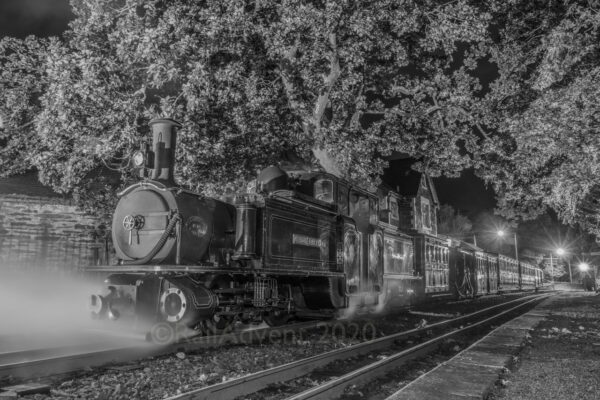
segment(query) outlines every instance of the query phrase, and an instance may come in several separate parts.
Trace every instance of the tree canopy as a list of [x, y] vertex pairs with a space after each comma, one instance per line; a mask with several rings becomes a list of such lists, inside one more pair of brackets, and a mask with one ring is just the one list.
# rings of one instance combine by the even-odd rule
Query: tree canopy
[[500, 213], [510, 218], [521, 217], [530, 218], [541, 214], [551, 207], [565, 223], [579, 223], [590, 232], [599, 233], [600, 211], [598, 200], [600, 178], [598, 153], [600, 149], [600, 106], [597, 100], [600, 93], [600, 17], [598, 1], [499, 1], [488, 10], [493, 14], [495, 36], [490, 47], [490, 62], [497, 65], [499, 77], [492, 82], [484, 101], [487, 117], [485, 124], [497, 131], [489, 152], [482, 157], [479, 166], [480, 176], [492, 183], [498, 195]]
[[116, 0], [71, 0], [75, 18], [61, 39], [0, 40], [0, 111], [4, 124], [0, 139], [2, 175], [37, 169], [41, 181], [61, 192], [83, 195], [88, 192], [99, 164], [113, 168], [120, 158], [122, 181], [129, 179], [126, 160], [147, 136], [146, 122], [155, 117], [171, 117], [183, 122], [177, 154], [177, 174], [180, 184], [207, 193], [235, 190], [253, 177], [257, 169], [279, 161], [289, 153], [355, 181], [375, 182], [393, 151], [407, 154], [419, 160], [414, 167], [435, 174], [455, 175], [470, 166], [497, 191], [500, 212], [508, 218], [530, 218], [552, 207], [565, 222], [580, 222], [590, 231], [597, 232], [600, 210], [595, 199], [598, 189], [598, 46], [598, 1], [519, 0], [395, 1], [224, 0], [220, 2]]
[[[471, 161], [460, 148], [476, 139], [470, 130], [472, 118], [468, 113], [480, 88], [477, 79], [468, 73], [475, 68], [476, 45], [485, 35], [488, 17], [466, 0], [449, 3], [382, 0], [372, 1], [311, 1], [289, 0], [270, 2], [232, 0], [208, 3], [186, 0], [168, 2], [72, 0], [75, 19], [62, 41], [53, 40], [41, 49], [28, 49], [33, 55], [27, 66], [32, 70], [27, 76], [12, 76], [2, 82], [2, 88], [12, 84], [25, 92], [18, 105], [27, 111], [27, 123], [35, 122], [34, 137], [25, 160], [38, 169], [42, 181], [65, 193], [79, 189], [97, 164], [127, 155], [139, 145], [145, 124], [151, 117], [170, 116], [183, 122], [178, 155], [178, 174], [183, 185], [208, 192], [236, 187], [254, 174], [257, 168], [279, 161], [283, 152], [291, 151], [316, 164], [316, 157], [333, 159], [328, 168], [355, 180], [377, 177], [385, 163], [381, 157], [398, 150], [422, 158], [430, 169], [457, 172]], [[23, 123], [12, 117], [16, 107], [4, 99], [0, 110], [6, 118], [5, 133], [15, 133]], [[470, 51], [457, 58], [457, 43], [468, 43]], [[27, 79], [33, 79], [38, 87], [23, 86]]]
[[461, 238], [466, 238], [471, 232], [473, 225], [469, 218], [455, 211], [453, 207], [447, 204], [442, 204], [438, 212], [438, 233]]

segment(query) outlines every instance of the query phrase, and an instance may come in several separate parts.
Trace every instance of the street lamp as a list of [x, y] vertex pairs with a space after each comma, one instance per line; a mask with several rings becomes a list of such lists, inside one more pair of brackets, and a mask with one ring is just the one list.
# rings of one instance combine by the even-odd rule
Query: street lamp
[[587, 272], [589, 269], [589, 265], [587, 263], [583, 262], [579, 264], [578, 267], [581, 272]]
[[[519, 258], [518, 255], [518, 251], [517, 240], [516, 231], [514, 231], [513, 233], [515, 252], [515, 258], [518, 262]], [[501, 229], [497, 231], [497, 235], [501, 238], [503, 238], [506, 234], [507, 233], [503, 230]]]
[[[567, 252], [564, 248], [560, 247], [555, 250], [555, 251], [557, 255], [561, 258], [567, 254]], [[572, 283], [572, 277], [571, 262], [570, 258], [567, 259], [569, 271], [569, 278], [570, 278], [569, 282]]]

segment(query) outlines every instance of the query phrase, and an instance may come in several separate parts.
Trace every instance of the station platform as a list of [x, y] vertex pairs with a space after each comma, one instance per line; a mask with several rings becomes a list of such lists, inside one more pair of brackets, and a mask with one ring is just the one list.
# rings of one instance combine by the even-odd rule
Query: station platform
[[[530, 343], [534, 328], [549, 317], [551, 313], [567, 299], [578, 295], [586, 296], [584, 292], [561, 293], [545, 300], [532, 310], [497, 328], [466, 349], [459, 353], [454, 357], [421, 376], [388, 398], [388, 400], [452, 400], [483, 399], [497, 395], [496, 384], [502, 376], [510, 371], [506, 368], [514, 363], [526, 344]], [[513, 400], [514, 396], [505, 398]]]

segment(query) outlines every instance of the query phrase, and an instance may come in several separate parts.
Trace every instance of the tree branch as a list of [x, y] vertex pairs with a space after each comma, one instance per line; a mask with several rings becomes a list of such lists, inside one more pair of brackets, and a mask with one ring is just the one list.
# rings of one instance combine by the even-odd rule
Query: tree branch
[[323, 115], [329, 102], [329, 96], [334, 85], [341, 74], [341, 72], [337, 50], [337, 37], [335, 33], [329, 33], [329, 42], [332, 49], [332, 54], [330, 60], [330, 71], [328, 75], [324, 77], [324, 88], [318, 96], [313, 114], [313, 123], [316, 133], [319, 129], [323, 116]]
[[[294, 60], [297, 56], [298, 52], [298, 46], [299, 38], [297, 38], [293, 46], [291, 46], [285, 54], [280, 66], [279, 75], [282, 81], [290, 109], [295, 110], [300, 114], [304, 114], [304, 106], [297, 98], [296, 91], [289, 75], [289, 71]], [[308, 126], [305, 115], [301, 115], [302, 123], [302, 129], [308, 134]]]
[[16, 129], [18, 130], [26, 128], [34, 124], [36, 122], [33, 120], [31, 121], [30, 121], [22, 125], [15, 128]]

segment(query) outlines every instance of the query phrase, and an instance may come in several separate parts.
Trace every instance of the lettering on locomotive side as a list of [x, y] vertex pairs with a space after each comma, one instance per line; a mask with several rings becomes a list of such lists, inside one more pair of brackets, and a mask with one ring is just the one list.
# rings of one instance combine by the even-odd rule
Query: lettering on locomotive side
[[306, 246], [314, 247], [323, 248], [327, 246], [326, 240], [307, 236], [299, 234], [293, 234], [292, 237], [292, 243], [295, 244]]

